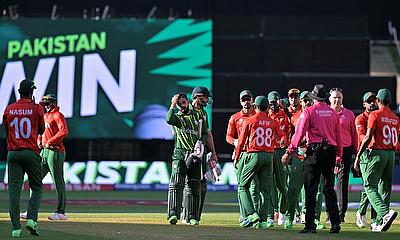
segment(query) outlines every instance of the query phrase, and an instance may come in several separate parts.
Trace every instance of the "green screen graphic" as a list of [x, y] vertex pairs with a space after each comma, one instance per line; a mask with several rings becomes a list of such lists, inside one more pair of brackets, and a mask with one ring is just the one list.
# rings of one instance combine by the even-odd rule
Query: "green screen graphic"
[[[16, 21], [0, 21], [0, 72], [1, 76], [0, 89], [0, 114], [2, 118], [5, 107], [18, 98], [18, 86], [20, 81], [25, 78], [33, 79], [37, 88], [34, 94], [37, 103], [45, 94], [52, 93], [57, 95], [61, 110], [67, 118], [71, 137], [86, 138], [135, 138], [144, 139], [155, 138], [168, 139], [172, 138], [172, 130], [165, 122], [165, 115], [172, 96], [178, 92], [190, 93], [195, 86], [202, 85], [212, 90], [212, 22], [189, 19], [179, 19], [174, 21], [160, 20], [118, 20], [94, 21], [73, 19], [67, 20], [24, 19]], [[4, 129], [1, 129], [1, 137], [4, 137]], [[210, 107], [207, 111], [211, 113]]]

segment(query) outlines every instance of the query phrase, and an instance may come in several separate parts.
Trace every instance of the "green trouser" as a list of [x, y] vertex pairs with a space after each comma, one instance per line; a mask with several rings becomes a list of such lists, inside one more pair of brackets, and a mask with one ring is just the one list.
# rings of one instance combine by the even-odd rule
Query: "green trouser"
[[42, 180], [41, 182], [42, 170], [40, 156], [31, 150], [25, 149], [26, 150], [14, 151], [9, 151], [7, 155], [8, 167], [8, 180], [9, 202], [9, 212], [12, 224], [12, 230], [21, 229], [20, 220], [20, 198], [24, 175], [27, 172], [30, 189], [33, 191], [28, 204], [27, 218], [37, 221], [39, 208], [42, 195]]
[[[391, 193], [393, 172], [395, 156], [395, 152], [392, 150], [380, 150], [372, 149], [368, 157], [360, 160], [360, 166], [364, 183], [364, 188], [372, 207], [376, 210], [377, 214], [376, 223], [381, 224], [384, 215], [385, 215], [389, 212], [389, 208]], [[379, 192], [379, 184], [381, 184], [381, 192]]]
[[287, 206], [286, 207], [287, 197], [287, 167], [283, 166], [281, 162], [282, 157], [287, 150], [284, 148], [277, 148], [274, 150], [273, 163], [273, 178], [274, 186], [272, 190], [271, 201], [273, 208], [271, 208], [267, 218], [274, 219], [274, 211], [280, 212], [285, 215]]
[[46, 176], [49, 171], [53, 181], [55, 185], [58, 198], [58, 203], [56, 212], [58, 213], [65, 214], [66, 204], [66, 196], [64, 176], [64, 168], [65, 152], [59, 152], [45, 148], [41, 150], [40, 156], [42, 157], [42, 166], [43, 170], [42, 180]]
[[[321, 212], [322, 212], [323, 194], [323, 185], [324, 187], [322, 177], [318, 186], [318, 189], [316, 197], [316, 201], [315, 218], [316, 220], [320, 221]], [[301, 196], [302, 208], [301, 212], [304, 214], [306, 213], [305, 194], [305, 192], [304, 185], [301, 191]]]
[[[257, 176], [251, 181], [250, 188], [250, 192], [252, 199], [254, 207], [257, 211], [259, 208], [259, 203], [260, 195], [258, 187], [258, 181]], [[237, 166], [236, 172], [236, 176], [238, 180], [239, 178], [239, 173], [241, 173], [243, 169], [244, 164], [240, 164], [240, 162], [245, 161], [244, 159], [247, 157], [247, 153], [245, 152], [241, 152]], [[240, 220], [242, 220], [246, 218], [246, 215], [244, 214], [243, 205], [240, 200], [239, 194], [238, 196], [239, 207], [240, 213]]]
[[265, 152], [256, 152], [252, 153], [248, 153], [246, 157], [239, 164], [244, 166], [239, 166], [242, 170], [238, 175], [238, 194], [239, 200], [243, 205], [244, 216], [248, 216], [258, 211], [254, 207], [253, 201], [252, 197], [250, 193], [250, 187], [251, 183], [255, 177], [257, 177], [259, 186], [260, 194], [260, 200], [258, 213], [261, 221], [267, 221], [267, 214], [269, 210], [272, 181], [273, 169], [273, 159], [272, 161], [273, 154]]
[[291, 223], [294, 219], [295, 212], [298, 205], [298, 201], [301, 189], [302, 189], [304, 179], [303, 174], [303, 163], [299, 158], [292, 156], [292, 162], [288, 167], [288, 178], [289, 178], [288, 182], [287, 200], [287, 204], [286, 219], [291, 221]]
[[[360, 200], [360, 205], [358, 210], [361, 216], [362, 215], [366, 215], [367, 209], [369, 204], [369, 200], [368, 199], [367, 194], [364, 188], [362, 188]], [[371, 209], [371, 218], [372, 222], [375, 222], [377, 213], [376, 212], [372, 206]], [[367, 153], [365, 150], [360, 157], [360, 159], [364, 159], [367, 158]], [[382, 181], [380, 181], [378, 188], [379, 193], [382, 193]], [[364, 160], [359, 160], [362, 161], [366, 161]]]
[[201, 189], [201, 163], [192, 164], [191, 168], [187, 168], [185, 160], [187, 155], [192, 151], [182, 149], [174, 149], [172, 160], [172, 166], [171, 175], [168, 192], [168, 203], [167, 218], [176, 215], [179, 219], [181, 215], [182, 204], [183, 198], [183, 191], [185, 187], [185, 183], [186, 181], [187, 188], [185, 196], [187, 198], [184, 202], [184, 206], [185, 210], [184, 218], [188, 221], [192, 219], [200, 220]]

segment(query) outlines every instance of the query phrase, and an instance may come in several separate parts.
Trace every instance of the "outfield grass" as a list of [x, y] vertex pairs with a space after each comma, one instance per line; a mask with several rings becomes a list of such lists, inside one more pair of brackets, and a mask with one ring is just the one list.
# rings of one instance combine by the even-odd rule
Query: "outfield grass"
[[[232, 192], [218, 193], [209, 192], [207, 196], [207, 205], [200, 226], [188, 226], [181, 224], [174, 226], [168, 225], [166, 219], [166, 206], [162, 205], [150, 206], [118, 206], [68, 205], [68, 212], [69, 220], [61, 222], [50, 222], [46, 218], [52, 211], [54, 206], [47, 204], [42, 204], [39, 223], [42, 232], [40, 239], [55, 239], [59, 240], [70, 239], [99, 239], [155, 239], [237, 239], [305, 239], [371, 239], [400, 240], [400, 220], [396, 220], [389, 232], [383, 233], [372, 233], [367, 229], [358, 229], [355, 224], [355, 209], [349, 210], [346, 219], [346, 224], [341, 225], [343, 230], [339, 235], [330, 235], [327, 230], [321, 230], [316, 234], [303, 235], [298, 232], [304, 225], [295, 225], [294, 230], [284, 230], [281, 225], [264, 231], [252, 228], [243, 229], [238, 226], [238, 207], [234, 201], [236, 194]], [[165, 200], [166, 192], [84, 192], [74, 193], [70, 192], [67, 199], [128, 200], [132, 199], [141, 200]], [[8, 202], [6, 192], [0, 192], [0, 239], [9, 239], [11, 228], [7, 211]], [[44, 193], [44, 200], [55, 198], [55, 193]], [[23, 231], [23, 239], [39, 239], [29, 235], [28, 231]], [[24, 192], [21, 207], [25, 206], [28, 195]], [[324, 212], [321, 219], [325, 219]], [[354, 195], [350, 199], [358, 197]]]

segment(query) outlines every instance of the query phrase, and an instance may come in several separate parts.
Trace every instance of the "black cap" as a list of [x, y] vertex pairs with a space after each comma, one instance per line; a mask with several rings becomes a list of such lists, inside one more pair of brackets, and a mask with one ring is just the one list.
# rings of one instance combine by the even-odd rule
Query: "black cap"
[[311, 93], [312, 97], [317, 100], [319, 101], [323, 101], [327, 99], [328, 95], [326, 90], [324, 86], [325, 85], [320, 84], [316, 84], [318, 85], [315, 85]]
[[202, 86], [198, 86], [194, 88], [192, 92], [192, 97], [195, 97], [195, 95], [200, 93], [203, 94], [203, 95], [208, 97], [212, 97], [212, 96], [210, 92], [207, 87]]
[[56, 95], [54, 94], [48, 94], [44, 96], [43, 95], [42, 102], [52, 102], [57, 101]]
[[19, 86], [19, 92], [22, 93], [30, 93], [34, 90], [32, 89], [36, 89], [36, 85], [35, 87], [34, 82], [28, 79], [23, 79], [25, 80], [22, 80]]

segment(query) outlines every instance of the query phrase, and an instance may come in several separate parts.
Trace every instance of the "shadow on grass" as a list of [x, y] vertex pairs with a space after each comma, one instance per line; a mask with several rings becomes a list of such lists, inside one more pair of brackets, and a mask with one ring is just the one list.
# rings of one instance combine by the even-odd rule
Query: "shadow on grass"
[[[74, 222], [70, 221], [60, 222], [54, 222], [44, 221], [39, 223], [42, 230], [41, 240], [52, 239], [62, 240], [67, 239], [80, 239], [84, 240], [89, 239], [133, 239], [137, 240], [146, 239], [183, 239], [187, 240], [196, 239], [216, 239], [220, 240], [229, 239], [288, 239], [292, 240], [299, 239], [314, 239], [318, 240], [341, 239], [363, 240], [374, 239], [398, 240], [400, 236], [399, 230], [399, 226], [395, 226], [395, 232], [373, 233], [366, 229], [358, 229], [349, 224], [343, 225], [343, 231], [339, 234], [329, 234], [328, 230], [321, 230], [316, 234], [300, 234], [297, 232], [301, 229], [302, 225], [296, 225], [295, 229], [289, 230], [285, 230], [281, 227], [276, 227], [265, 230], [261, 230], [253, 228], [244, 229], [236, 226], [213, 226], [209, 225], [191, 226], [180, 224], [173, 226], [166, 224], [146, 224], [133, 222], [115, 223], [105, 222], [101, 223], [95, 222]], [[10, 232], [10, 225], [3, 217], [0, 222], [0, 239], [8, 239]], [[97, 218], [102, 221], [106, 221], [108, 219], [101, 219], [102, 215]], [[24, 236], [29, 236], [28, 232], [24, 230]]]

